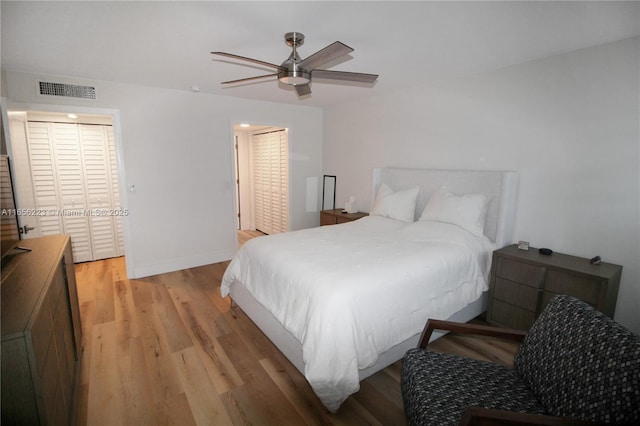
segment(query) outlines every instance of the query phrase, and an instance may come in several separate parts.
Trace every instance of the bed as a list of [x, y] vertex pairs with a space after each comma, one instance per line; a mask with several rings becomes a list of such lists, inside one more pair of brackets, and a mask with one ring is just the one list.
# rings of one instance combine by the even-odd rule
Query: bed
[[[501, 171], [471, 171], [383, 168], [373, 170], [373, 203], [370, 216], [353, 222], [284, 233], [250, 240], [235, 255], [225, 273], [221, 285], [221, 294], [230, 297], [305, 376], [328, 411], [335, 412], [349, 395], [358, 391], [360, 381], [400, 359], [408, 349], [416, 345], [426, 318], [434, 318], [468, 321], [486, 310], [489, 271], [492, 251], [511, 243], [517, 191], [517, 173]], [[456, 207], [470, 206], [467, 202], [481, 198], [484, 204], [479, 228], [441, 219], [443, 197], [457, 203]], [[410, 210], [406, 207], [409, 197], [413, 203]], [[395, 206], [405, 206], [400, 214]]]

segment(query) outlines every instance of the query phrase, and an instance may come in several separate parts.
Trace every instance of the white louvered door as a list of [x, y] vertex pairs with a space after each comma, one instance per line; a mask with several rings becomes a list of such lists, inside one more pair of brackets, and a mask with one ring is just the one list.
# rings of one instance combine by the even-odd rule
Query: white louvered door
[[256, 229], [266, 233], [271, 226], [270, 221], [270, 217], [266, 213], [270, 207], [267, 203], [268, 199], [268, 191], [266, 182], [269, 177], [268, 150], [268, 139], [262, 135], [254, 135], [252, 139], [253, 167], [254, 189], [254, 202]]
[[289, 208], [288, 199], [288, 137], [286, 129], [281, 131], [253, 135], [252, 142], [254, 192], [254, 200], [256, 224], [256, 229], [268, 234], [280, 233], [288, 231]]
[[[51, 138], [51, 127], [49, 123], [32, 122], [27, 126], [28, 136], [28, 150], [36, 209], [37, 213], [55, 211], [59, 208], [59, 199], [53, 146], [50, 142]], [[36, 214], [36, 219], [42, 236], [63, 234], [62, 216], [51, 214], [44, 215]]]
[[118, 194], [117, 167], [111, 126], [61, 123], [28, 122], [28, 145], [36, 205], [39, 212], [48, 212], [38, 216], [42, 235], [70, 234], [75, 262], [95, 260], [124, 255], [121, 217], [113, 215], [120, 207]]
[[108, 152], [108, 140], [104, 126], [88, 125], [79, 125], [78, 128], [80, 137], [87, 206], [93, 213], [89, 218], [92, 244], [93, 260], [103, 259], [117, 256], [117, 245], [114, 222], [112, 212], [112, 194], [110, 172], [110, 164]]
[[93, 256], [89, 220], [85, 213], [88, 208], [85, 192], [85, 180], [83, 174], [83, 162], [77, 125], [62, 123], [51, 123], [52, 137], [59, 193], [59, 204], [62, 214], [64, 233], [71, 235], [74, 261], [79, 262], [93, 260]]

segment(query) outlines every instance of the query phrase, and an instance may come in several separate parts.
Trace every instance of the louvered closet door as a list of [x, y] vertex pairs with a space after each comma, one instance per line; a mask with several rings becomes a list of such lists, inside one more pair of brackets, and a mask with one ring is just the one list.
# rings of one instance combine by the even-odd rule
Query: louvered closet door
[[94, 213], [89, 218], [93, 256], [93, 261], [117, 256], [117, 249], [116, 232], [113, 218], [112, 192], [110, 174], [110, 163], [108, 153], [108, 138], [106, 133], [105, 126], [87, 125], [78, 125], [80, 137], [87, 207]]
[[64, 233], [71, 235], [74, 261], [79, 262], [94, 260], [92, 248], [90, 222], [86, 212], [90, 205], [86, 202], [85, 185], [85, 179], [83, 173], [83, 162], [77, 124], [54, 123], [51, 124], [53, 131], [53, 143], [57, 174], [60, 199], [60, 205], [64, 213], [62, 217], [63, 221]]
[[256, 229], [266, 233], [271, 228], [270, 217], [267, 213], [270, 208], [270, 203], [266, 204], [270, 199], [268, 193], [268, 188], [266, 183], [269, 178], [269, 173], [268, 152], [269, 146], [267, 137], [263, 135], [255, 135], [252, 142], [253, 148], [253, 163], [255, 200], [254, 204], [255, 210]]
[[50, 142], [52, 138], [50, 123], [29, 122], [27, 127], [28, 137], [28, 151], [34, 192], [35, 206], [38, 212], [50, 212], [50, 214], [36, 216], [41, 236], [63, 234], [63, 229], [62, 217], [54, 213], [59, 210], [57, 179], [53, 146]]
[[279, 196], [280, 207], [279, 208], [280, 229], [284, 232], [289, 230], [289, 195], [288, 191], [289, 185], [289, 171], [288, 167], [289, 163], [288, 148], [288, 134], [285, 130], [281, 132], [278, 132], [279, 140], [277, 143], [280, 151], [279, 159], [280, 163], [279, 171], [280, 173], [280, 178], [277, 189]]
[[[28, 143], [36, 206], [39, 211], [48, 211], [53, 213], [38, 217], [41, 235], [70, 234], [75, 262], [80, 262], [124, 255], [121, 218], [113, 215], [120, 207], [118, 194], [117, 163], [115, 156], [115, 148], [111, 126], [79, 125], [75, 124], [28, 122]], [[91, 214], [99, 210], [99, 215]]]
[[261, 231], [270, 234], [288, 231], [288, 140], [286, 131], [279, 131], [264, 134], [254, 135], [252, 139], [254, 172], [255, 205], [256, 228]]

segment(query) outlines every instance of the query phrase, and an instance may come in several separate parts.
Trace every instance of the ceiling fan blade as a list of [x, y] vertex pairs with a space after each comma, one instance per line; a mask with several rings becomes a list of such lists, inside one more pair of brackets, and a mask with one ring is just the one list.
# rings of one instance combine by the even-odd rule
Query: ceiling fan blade
[[311, 94], [311, 90], [309, 84], [303, 84], [301, 85], [295, 85], [294, 87], [296, 91], [298, 96], [302, 96]]
[[237, 83], [250, 81], [269, 77], [273, 77], [279, 75], [276, 73], [272, 73], [274, 74], [270, 74], [252, 77], [245, 78], [234, 80], [222, 82], [221, 84], [232, 84]]
[[378, 74], [373, 74], [350, 72], [313, 69], [311, 72], [312, 78], [317, 78], [337, 80], [359, 82], [367, 83], [371, 83], [375, 82], [378, 77]]
[[259, 60], [251, 58], [241, 56], [224, 52], [211, 52], [211, 54], [223, 56], [231, 58], [236, 59], [242, 60], [277, 69], [281, 69], [284, 68], [279, 65], [274, 64]]
[[338, 41], [336, 41], [306, 58], [299, 63], [298, 66], [306, 70], [310, 70], [343, 56], [353, 52], [354, 49]]

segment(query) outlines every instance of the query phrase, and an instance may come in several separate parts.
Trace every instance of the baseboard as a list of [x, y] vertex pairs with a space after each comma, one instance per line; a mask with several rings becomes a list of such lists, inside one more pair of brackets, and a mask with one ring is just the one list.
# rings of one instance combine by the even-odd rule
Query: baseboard
[[235, 253], [235, 249], [224, 249], [177, 258], [163, 260], [155, 263], [143, 265], [136, 265], [131, 272], [128, 268], [127, 271], [127, 278], [132, 279], [141, 278], [164, 273], [171, 272], [220, 262], [231, 259]]

